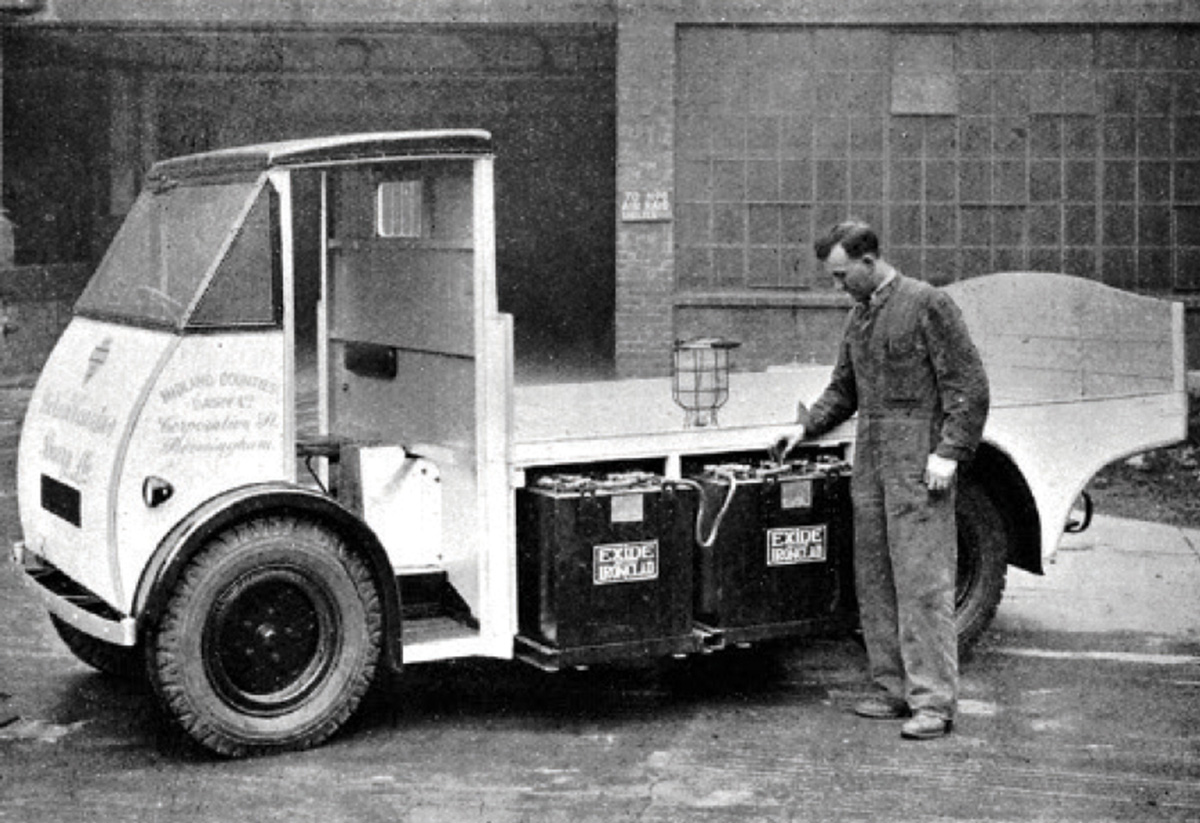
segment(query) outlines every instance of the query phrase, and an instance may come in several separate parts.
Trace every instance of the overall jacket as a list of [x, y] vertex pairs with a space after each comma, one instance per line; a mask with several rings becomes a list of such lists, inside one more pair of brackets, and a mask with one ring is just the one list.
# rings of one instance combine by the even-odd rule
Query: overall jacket
[[877, 290], [868, 304], [857, 304], [850, 313], [831, 383], [809, 412], [799, 415], [807, 434], [817, 436], [858, 412], [852, 491], [854, 514], [854, 567], [860, 619], [873, 683], [895, 702], [952, 721], [956, 711], [958, 684], [954, 602], [957, 544], [954, 486], [936, 493], [925, 486], [924, 473], [930, 453], [961, 462], [971, 456], [979, 443], [989, 406], [989, 389], [982, 363], [958, 309], [948, 295], [924, 283], [899, 275]]
[[[829, 386], [810, 410], [799, 415], [807, 436], [819, 436], [858, 412], [858, 448], [875, 447], [916, 461], [922, 471], [929, 452], [962, 462], [970, 457], [979, 443], [989, 407], [989, 387], [982, 363], [958, 309], [949, 295], [925, 283], [898, 274], [866, 303], [857, 303], [850, 312]], [[914, 426], [922, 423], [928, 430], [922, 444], [913, 441]], [[929, 449], [914, 448], [927, 442]]]

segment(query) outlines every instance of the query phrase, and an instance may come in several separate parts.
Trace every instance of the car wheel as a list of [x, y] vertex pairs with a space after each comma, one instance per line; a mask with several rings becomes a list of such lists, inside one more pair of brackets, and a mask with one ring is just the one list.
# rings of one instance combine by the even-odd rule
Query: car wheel
[[237, 525], [210, 541], [186, 566], [148, 643], [147, 659], [151, 682], [163, 706], [197, 742], [227, 757], [308, 748], [325, 740], [346, 722], [372, 684], [379, 661], [382, 638], [382, 607], [378, 589], [366, 564], [334, 532], [301, 518], [273, 517]]
[[965, 477], [958, 488], [956, 512], [958, 539], [957, 570], [955, 598], [955, 617], [960, 653], [968, 651], [977, 642], [994, 618], [1005, 588], [1010, 534], [1005, 518], [981, 484]]

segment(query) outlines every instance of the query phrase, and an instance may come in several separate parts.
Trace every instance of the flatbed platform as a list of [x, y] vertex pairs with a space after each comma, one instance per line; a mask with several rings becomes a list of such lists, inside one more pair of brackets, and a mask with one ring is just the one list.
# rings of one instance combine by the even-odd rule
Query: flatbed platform
[[549, 462], [579, 462], [766, 448], [776, 432], [781, 433], [796, 419], [796, 401], [817, 395], [828, 380], [829, 366], [806, 366], [788, 370], [731, 374], [729, 400], [718, 412], [719, 426], [685, 428], [685, 411], [673, 402], [670, 378], [657, 378], [520, 386], [515, 387], [514, 427], [511, 458], [517, 468]]

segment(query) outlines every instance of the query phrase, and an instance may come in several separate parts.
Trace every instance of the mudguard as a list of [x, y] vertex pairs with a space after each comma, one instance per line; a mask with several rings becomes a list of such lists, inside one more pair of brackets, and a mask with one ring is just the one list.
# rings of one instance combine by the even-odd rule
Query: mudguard
[[384, 610], [384, 661], [393, 670], [399, 670], [403, 662], [401, 636], [402, 621], [398, 587], [391, 564], [382, 545], [370, 528], [352, 513], [331, 498], [319, 492], [285, 483], [279, 482], [254, 484], [233, 489], [209, 500], [181, 520], [161, 542], [144, 571], [135, 594], [133, 612], [136, 617], [140, 636], [159, 619], [169, 595], [190, 559], [216, 534], [235, 523], [249, 518], [274, 514], [301, 515], [311, 517], [337, 530], [363, 555], [378, 581]]

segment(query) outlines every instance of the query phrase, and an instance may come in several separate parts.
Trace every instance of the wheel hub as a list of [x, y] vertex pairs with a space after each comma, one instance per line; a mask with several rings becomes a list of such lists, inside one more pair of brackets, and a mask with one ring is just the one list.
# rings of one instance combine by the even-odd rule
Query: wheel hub
[[330, 648], [336, 635], [336, 611], [325, 588], [317, 581], [292, 569], [257, 569], [232, 586], [219, 599], [205, 627], [204, 656], [215, 686], [225, 699], [245, 710], [266, 714], [285, 711], [306, 696], [319, 683], [332, 658]]

